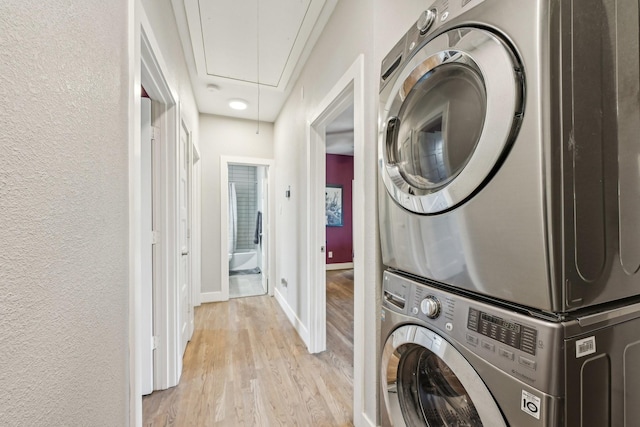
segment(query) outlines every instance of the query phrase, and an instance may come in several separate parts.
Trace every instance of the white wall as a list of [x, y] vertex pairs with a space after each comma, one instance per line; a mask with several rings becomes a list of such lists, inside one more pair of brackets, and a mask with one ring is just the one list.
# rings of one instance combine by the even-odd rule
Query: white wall
[[[275, 124], [274, 131], [276, 169], [277, 249], [276, 282], [277, 290], [305, 327], [309, 328], [308, 298], [309, 292], [306, 276], [304, 257], [308, 248], [306, 237], [307, 208], [304, 193], [308, 183], [305, 162], [306, 129], [308, 120], [318, 113], [319, 104], [362, 52], [365, 58], [365, 135], [366, 147], [364, 160], [365, 203], [366, 221], [364, 225], [365, 253], [356, 255], [364, 262], [365, 303], [365, 354], [378, 354], [378, 311], [382, 265], [380, 261], [377, 216], [376, 190], [377, 186], [377, 110], [380, 61], [395, 44], [427, 5], [424, 1], [406, 0], [399, 2], [391, 0], [353, 0], [339, 2], [321, 37], [318, 41]], [[375, 423], [378, 417], [378, 403], [377, 362], [375, 357], [365, 359], [364, 418], [355, 420], [357, 426], [365, 420]], [[291, 199], [286, 199], [283, 192], [291, 185]], [[289, 284], [285, 287], [279, 282], [284, 277]]]
[[207, 294], [221, 292], [220, 276], [221, 272], [220, 233], [220, 211], [221, 207], [220, 190], [220, 156], [235, 156], [272, 159], [274, 155], [273, 148], [273, 124], [261, 122], [258, 135], [256, 132], [258, 127], [256, 122], [219, 116], [201, 114], [200, 119], [200, 142], [202, 169], [202, 292]]
[[0, 124], [0, 219], [0, 383], [0, 425], [23, 426], [46, 425], [128, 425], [128, 294], [129, 290], [128, 225], [128, 185], [129, 101], [127, 1], [38, 2], [11, 0], [0, 3]]

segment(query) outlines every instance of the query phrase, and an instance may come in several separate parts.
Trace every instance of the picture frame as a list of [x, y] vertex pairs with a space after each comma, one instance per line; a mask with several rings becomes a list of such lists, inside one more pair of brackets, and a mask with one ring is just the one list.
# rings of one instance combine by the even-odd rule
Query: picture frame
[[327, 184], [325, 192], [325, 209], [326, 227], [341, 227], [344, 225], [343, 218], [343, 189], [342, 185]]

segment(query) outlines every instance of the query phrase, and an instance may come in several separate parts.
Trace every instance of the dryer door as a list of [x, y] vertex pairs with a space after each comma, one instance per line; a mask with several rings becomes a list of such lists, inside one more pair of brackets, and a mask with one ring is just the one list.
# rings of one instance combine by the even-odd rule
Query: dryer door
[[381, 369], [383, 403], [386, 410], [386, 416], [383, 411], [383, 425], [416, 427], [421, 426], [488, 426], [495, 427], [506, 426], [505, 420], [491, 394], [477, 373], [461, 354], [439, 335], [425, 328], [413, 325], [406, 325], [395, 330], [386, 341], [383, 351]]
[[443, 33], [427, 43], [403, 66], [381, 112], [381, 125], [379, 153], [382, 177], [388, 192], [396, 202], [408, 210], [421, 214], [435, 214], [449, 210], [467, 200], [487, 182], [500, 165], [517, 133], [523, 112], [523, 85], [520, 67], [511, 50], [500, 38], [489, 31], [475, 28], [460, 28]]

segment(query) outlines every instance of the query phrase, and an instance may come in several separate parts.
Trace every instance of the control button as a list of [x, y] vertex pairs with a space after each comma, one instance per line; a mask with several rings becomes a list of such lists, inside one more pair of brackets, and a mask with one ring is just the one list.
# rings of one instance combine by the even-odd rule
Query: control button
[[416, 306], [417, 307], [413, 307], [412, 310], [412, 314], [417, 315], [418, 315], [419, 311], [418, 307]]
[[474, 336], [470, 334], [467, 334], [466, 337], [467, 342], [475, 346], [477, 346], [479, 341], [478, 337]]
[[468, 322], [467, 325], [468, 329], [478, 332], [478, 330], [479, 312], [473, 308], [469, 308], [468, 318]]
[[445, 21], [449, 16], [449, 12], [448, 11], [444, 12], [441, 16], [441, 21]]
[[486, 349], [492, 352], [495, 352], [495, 345], [491, 343], [487, 342], [483, 340], [481, 343], [481, 347]]
[[419, 18], [416, 25], [421, 34], [425, 34], [429, 29], [435, 21], [436, 13], [437, 12], [433, 9], [427, 10], [422, 13]]
[[451, 322], [447, 322], [445, 325], [445, 329], [450, 332], [453, 331], [453, 324]]
[[409, 47], [409, 51], [413, 50], [415, 48], [416, 44], [415, 42], [411, 42], [410, 46]]
[[508, 359], [512, 361], [514, 360], [514, 353], [511, 351], [501, 348], [499, 348], [499, 355]]
[[432, 295], [430, 295], [423, 299], [420, 307], [423, 314], [432, 319], [434, 319], [438, 317], [440, 313], [440, 303], [436, 297]]
[[522, 356], [519, 356], [519, 360], [518, 360], [520, 364], [529, 368], [533, 370], [536, 370], [536, 362], [532, 360]]

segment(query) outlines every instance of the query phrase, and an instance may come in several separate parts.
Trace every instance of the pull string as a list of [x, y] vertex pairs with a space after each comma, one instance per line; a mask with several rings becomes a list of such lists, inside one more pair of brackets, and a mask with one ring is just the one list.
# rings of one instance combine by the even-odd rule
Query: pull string
[[256, 30], [257, 38], [256, 36], [257, 68], [257, 125], [256, 134], [259, 134], [260, 130], [260, 13], [259, 8], [260, 4], [259, 0], [256, 0], [257, 29]]

